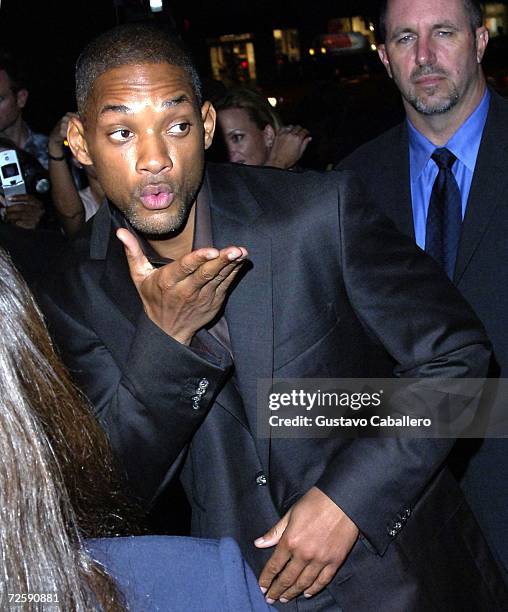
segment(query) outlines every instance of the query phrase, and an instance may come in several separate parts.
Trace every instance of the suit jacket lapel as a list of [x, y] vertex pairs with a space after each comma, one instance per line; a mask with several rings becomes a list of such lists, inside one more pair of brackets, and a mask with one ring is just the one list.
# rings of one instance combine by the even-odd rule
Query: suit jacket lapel
[[116, 229], [121, 226], [116, 222], [109, 206], [102, 206], [94, 219], [90, 248], [90, 255], [92, 260], [104, 260], [103, 272], [100, 282], [101, 286], [110, 299], [119, 309], [127, 320], [134, 326], [142, 310], [142, 304], [131, 278], [122, 243], [116, 237]]
[[490, 107], [479, 151], [465, 215], [457, 257], [457, 261], [454, 279], [455, 283], [459, 283], [490, 221], [497, 206], [504, 206], [508, 185], [508, 177], [505, 170], [508, 165], [508, 137], [505, 129], [500, 129], [500, 126], [505, 126], [508, 120], [508, 104], [492, 92]]
[[[249, 254], [245, 271], [228, 297], [225, 314], [229, 329], [237, 382], [244, 404], [248, 422], [253, 435], [257, 436], [257, 382], [259, 378], [271, 378], [273, 373], [273, 326], [271, 240], [262, 230], [262, 209], [242, 182], [236, 180], [231, 168], [231, 180], [226, 181], [224, 175], [212, 167], [208, 175], [211, 197], [212, 227], [214, 246], [221, 248], [232, 244], [247, 247]], [[269, 440], [257, 438], [256, 442], [262, 464], [268, 469]]]

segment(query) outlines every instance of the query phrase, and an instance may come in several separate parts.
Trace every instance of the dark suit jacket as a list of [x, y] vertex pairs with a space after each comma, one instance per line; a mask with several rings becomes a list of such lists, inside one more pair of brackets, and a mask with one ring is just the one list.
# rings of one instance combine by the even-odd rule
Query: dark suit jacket
[[[494, 355], [489, 376], [508, 378], [508, 127], [508, 102], [492, 91], [491, 103], [478, 155], [459, 246], [454, 282], [481, 320], [493, 345]], [[339, 167], [353, 172], [359, 176], [371, 202], [394, 221], [400, 231], [414, 238], [414, 231], [411, 201], [408, 134], [406, 124], [403, 123], [363, 146], [341, 163]], [[455, 457], [458, 469], [463, 473], [463, 486], [483, 529], [505, 570], [508, 581], [508, 441], [501, 439], [487, 439], [477, 453], [478, 444], [461, 444]], [[492, 416], [494, 423], [506, 423], [508, 412], [502, 409], [507, 399], [498, 396], [496, 413]]]
[[132, 612], [269, 612], [272, 608], [266, 604], [252, 571], [244, 561], [236, 543], [226, 538], [219, 541], [177, 537], [135, 536], [110, 538], [85, 541], [85, 547], [89, 554], [103, 565], [114, 579]]
[[[197, 333], [192, 350], [171, 339], [147, 318], [130, 277], [122, 246], [114, 235], [115, 221], [107, 206], [99, 210], [88, 233], [76, 242], [74, 255], [66, 264], [65, 278], [58, 277], [44, 302], [52, 329], [77, 380], [89, 395], [139, 495], [150, 500], [172, 476], [175, 464], [184, 461], [182, 479], [192, 507], [192, 534], [208, 537], [233, 536], [257, 573], [272, 552], [255, 550], [251, 542], [273, 525], [294, 501], [316, 484], [356, 522], [363, 535], [328, 589], [345, 610], [451, 610], [456, 603], [494, 609], [503, 596], [496, 587], [496, 575], [481, 536], [453, 478], [440, 467], [452, 445], [452, 440], [388, 439], [270, 441], [256, 436], [256, 395], [258, 378], [370, 376], [369, 357], [373, 344], [364, 330], [387, 347], [401, 376], [482, 376], [490, 357], [483, 330], [455, 288], [415, 246], [369, 208], [364, 207], [357, 185], [346, 175], [294, 174], [276, 170], [214, 165], [208, 169], [214, 246], [246, 245], [252, 265], [230, 295], [225, 311], [236, 369], [232, 379], [230, 354], [205, 330]], [[205, 391], [194, 410], [199, 384]], [[425, 311], [420, 308], [422, 298], [430, 305]]]

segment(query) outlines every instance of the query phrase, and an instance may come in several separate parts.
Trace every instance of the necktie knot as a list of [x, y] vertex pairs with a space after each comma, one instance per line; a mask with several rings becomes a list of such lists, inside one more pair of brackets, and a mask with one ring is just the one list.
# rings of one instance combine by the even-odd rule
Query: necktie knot
[[446, 148], [436, 148], [431, 156], [440, 169], [451, 169], [453, 165], [457, 158], [453, 153]]

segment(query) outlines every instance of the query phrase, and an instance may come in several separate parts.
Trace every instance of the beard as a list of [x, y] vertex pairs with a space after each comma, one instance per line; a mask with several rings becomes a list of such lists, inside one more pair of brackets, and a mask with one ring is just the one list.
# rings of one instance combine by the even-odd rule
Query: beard
[[130, 204], [122, 211], [125, 217], [136, 231], [146, 235], [157, 236], [161, 236], [169, 234], [177, 234], [184, 229], [191, 210], [197, 196], [199, 186], [186, 186], [181, 190], [178, 191], [171, 189], [174, 196], [173, 200], [167, 209], [150, 212], [140, 206], [140, 197], [143, 187], [139, 187], [131, 200]]
[[134, 202], [123, 212], [124, 215], [134, 229], [143, 234], [158, 236], [174, 233], [176, 234], [184, 228], [194, 201], [194, 199], [176, 200], [176, 197], [170, 206], [171, 212], [167, 210], [157, 211], [150, 216], [146, 216], [140, 213], [139, 205]]
[[[453, 108], [460, 101], [460, 94], [456, 86], [453, 82], [447, 80], [438, 85], [430, 86], [427, 93], [418, 95], [413, 87], [403, 88], [399, 87], [402, 92], [405, 99], [415, 110], [424, 115], [444, 114]], [[447, 77], [447, 74], [441, 69], [431, 66], [422, 66], [413, 72], [411, 76], [411, 82], [413, 83], [419, 78], [423, 76], [436, 75]], [[447, 90], [439, 95], [438, 99], [432, 99], [433, 97], [446, 83]]]

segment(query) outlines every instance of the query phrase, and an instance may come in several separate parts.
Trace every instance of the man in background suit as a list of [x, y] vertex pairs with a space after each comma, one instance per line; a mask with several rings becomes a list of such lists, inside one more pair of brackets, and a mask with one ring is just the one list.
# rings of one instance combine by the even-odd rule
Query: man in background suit
[[[210, 165], [204, 173], [204, 149], [210, 145], [215, 125], [215, 109], [200, 99], [199, 78], [177, 41], [153, 28], [134, 24], [106, 32], [90, 44], [77, 63], [77, 95], [80, 118], [71, 118], [67, 136], [74, 154], [85, 165], [92, 163], [111, 204], [102, 207], [76, 243], [43, 304], [66, 361], [91, 400], [138, 495], [150, 502], [179, 468], [192, 510], [192, 533], [203, 537], [233, 536], [254, 568], [267, 599], [291, 610], [407, 610], [496, 609], [506, 604], [506, 592], [480, 532], [450, 473], [441, 467], [454, 441], [446, 439], [268, 439], [258, 436], [257, 385], [259, 379], [307, 377], [365, 377], [371, 344], [366, 329], [388, 349], [396, 362], [399, 377], [476, 377], [486, 372], [490, 354], [481, 326], [455, 288], [424, 254], [373, 210], [363, 206], [362, 196], [349, 176], [296, 175], [273, 169]], [[430, 303], [425, 313], [417, 312], [422, 295]]]
[[[394, 221], [400, 230], [415, 239], [421, 248], [433, 252], [428, 239], [433, 230], [429, 228], [432, 195], [439, 172], [438, 163], [431, 158], [436, 149], [446, 149], [454, 155], [452, 170], [460, 195], [460, 239], [449, 275], [483, 322], [494, 347], [494, 360], [490, 372], [491, 376], [508, 377], [508, 103], [487, 87], [481, 65], [488, 38], [479, 3], [473, 0], [388, 0], [381, 9], [379, 56], [401, 93], [408, 120], [358, 149], [338, 166], [355, 172], [362, 180], [371, 201]], [[459, 471], [464, 473], [462, 483], [465, 493], [497, 558], [508, 578], [508, 440], [488, 438], [481, 443], [459, 445], [456, 458]]]

